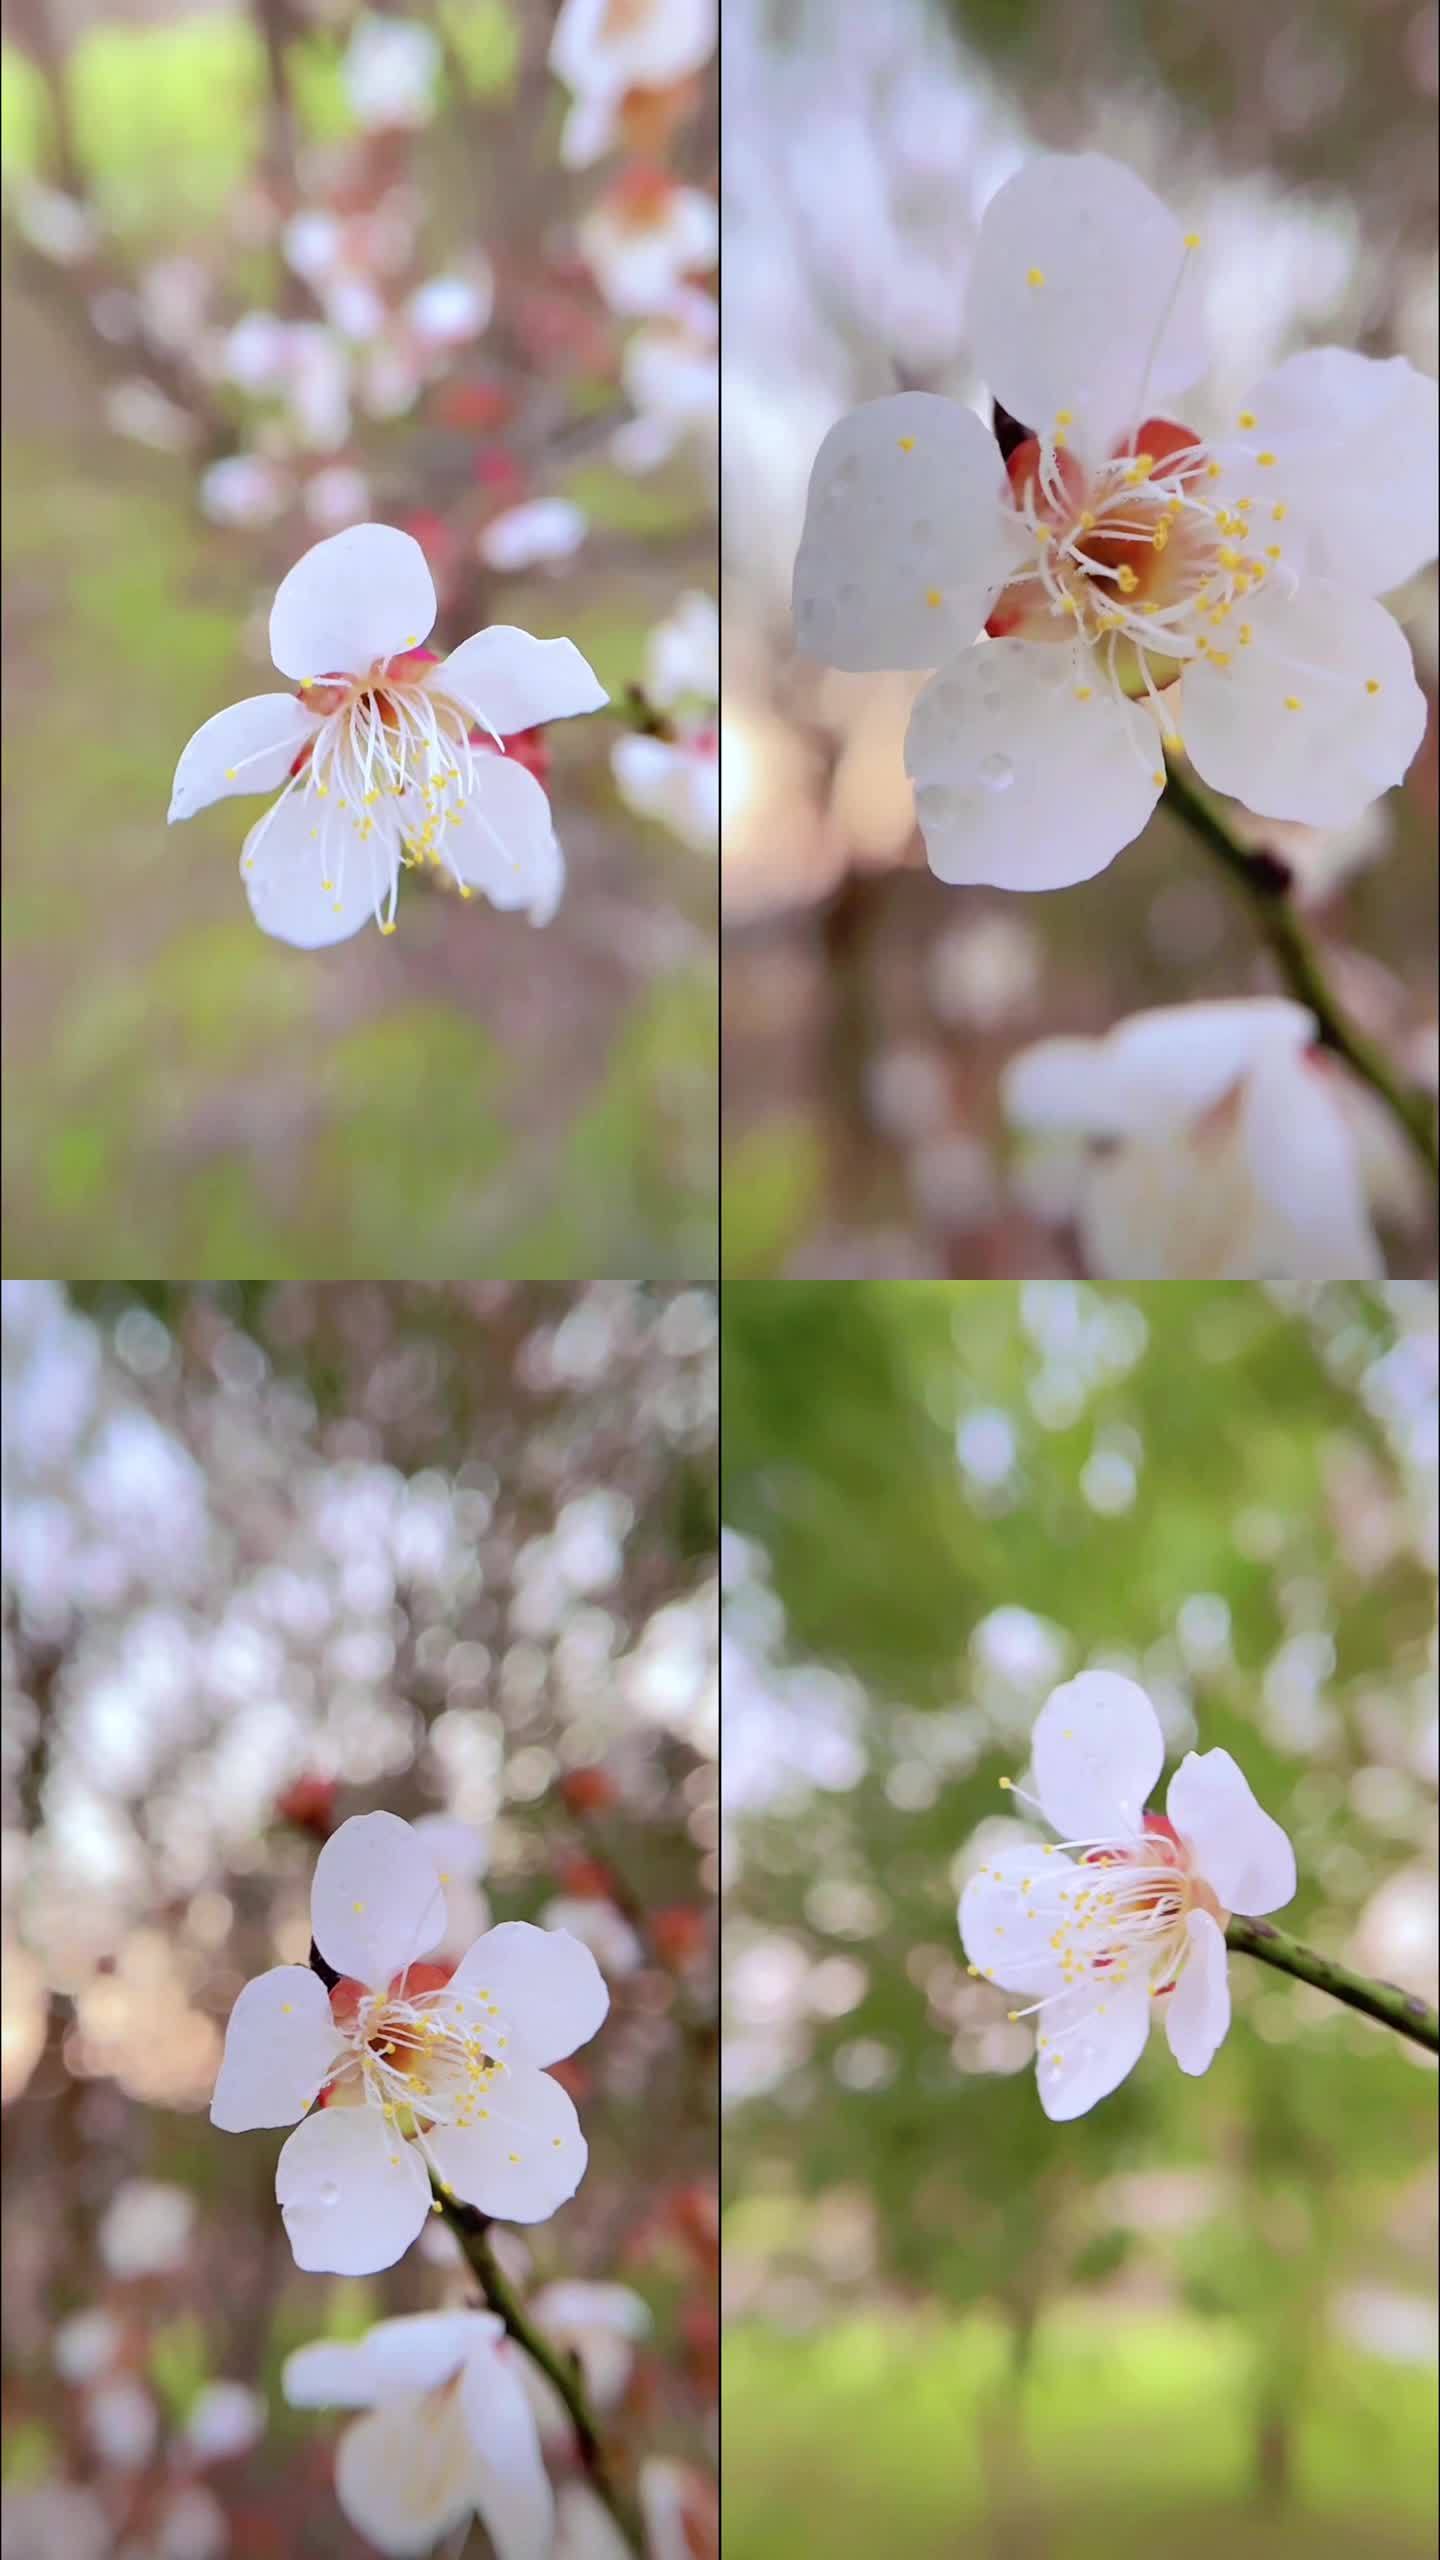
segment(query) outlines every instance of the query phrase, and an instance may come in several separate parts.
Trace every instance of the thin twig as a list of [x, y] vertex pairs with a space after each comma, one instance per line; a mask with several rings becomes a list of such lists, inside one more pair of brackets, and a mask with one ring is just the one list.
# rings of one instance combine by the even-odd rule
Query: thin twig
[[1406, 1084], [1381, 1049], [1345, 1014], [1325, 974], [1320, 955], [1294, 909], [1289, 866], [1271, 854], [1249, 852], [1230, 833], [1217, 809], [1171, 764], [1164, 795], [1165, 803], [1216, 855], [1249, 902], [1254, 920], [1291, 993], [1314, 1014], [1322, 1043], [1342, 1059], [1381, 1100], [1433, 1177], [1440, 1178], [1435, 1106], [1424, 1092]]
[[1352, 2006], [1433, 2052], [1440, 2051], [1440, 2015], [1422, 1999], [1393, 1985], [1365, 1977], [1304, 1946], [1266, 1920], [1232, 1917], [1226, 1927], [1226, 1942], [1232, 1951], [1245, 1953]]
[[490, 2239], [490, 2221], [485, 2215], [436, 2189], [443, 2216], [456, 2237], [490, 2309], [500, 2317], [509, 2336], [531, 2357], [560, 2397], [573, 2427], [580, 2458], [589, 2482], [634, 2551], [640, 2553], [642, 2542], [636, 2519], [613, 2479], [608, 2453], [588, 2401], [577, 2360], [562, 2353], [535, 2327], [498, 2261]]

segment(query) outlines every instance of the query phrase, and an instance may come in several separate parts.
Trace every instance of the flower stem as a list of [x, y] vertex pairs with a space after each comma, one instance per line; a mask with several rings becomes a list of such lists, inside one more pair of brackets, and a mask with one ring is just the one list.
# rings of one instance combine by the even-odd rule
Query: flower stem
[[1226, 1943], [1232, 1951], [1245, 1953], [1354, 2007], [1433, 2052], [1440, 2052], [1440, 2015], [1422, 1999], [1395, 1986], [1360, 1975], [1306, 1947], [1267, 1920], [1232, 1916], [1226, 1927]]
[[577, 2361], [556, 2348], [534, 2325], [496, 2258], [489, 2236], [490, 2220], [475, 2209], [437, 2191], [444, 2219], [452, 2229], [490, 2309], [501, 2318], [508, 2335], [532, 2358], [560, 2397], [574, 2429], [579, 2455], [589, 2482], [633, 2550], [639, 2554], [643, 2547], [637, 2520], [613, 2480], [608, 2453], [588, 2402]]
[[1321, 1042], [1342, 1059], [1380, 1099], [1433, 1177], [1440, 1178], [1435, 1108], [1427, 1095], [1403, 1080], [1383, 1051], [1345, 1014], [1327, 978], [1317, 948], [1301, 922], [1290, 894], [1292, 878], [1288, 865], [1272, 853], [1247, 851], [1230, 833], [1217, 809], [1173, 765], [1169, 766], [1164, 802], [1216, 855], [1250, 903], [1255, 922], [1290, 992], [1316, 1017]]

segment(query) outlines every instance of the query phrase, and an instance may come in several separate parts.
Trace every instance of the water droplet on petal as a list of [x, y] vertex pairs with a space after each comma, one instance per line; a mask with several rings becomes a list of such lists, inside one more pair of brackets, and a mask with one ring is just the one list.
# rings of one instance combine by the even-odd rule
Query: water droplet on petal
[[1013, 761], [1008, 755], [998, 752], [985, 756], [978, 768], [978, 779], [986, 790], [997, 793], [1009, 789], [1015, 778], [1015, 769]]

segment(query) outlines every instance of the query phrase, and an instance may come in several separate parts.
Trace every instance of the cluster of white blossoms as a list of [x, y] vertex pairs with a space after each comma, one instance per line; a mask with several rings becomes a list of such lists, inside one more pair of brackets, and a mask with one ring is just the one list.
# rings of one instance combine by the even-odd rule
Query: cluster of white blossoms
[[1205, 370], [1197, 246], [1133, 173], [1100, 156], [1037, 158], [999, 189], [981, 222], [968, 283], [967, 336], [979, 370], [1016, 429], [1009, 460], [976, 414], [943, 397], [914, 391], [866, 404], [833, 427], [815, 462], [794, 584], [796, 636], [809, 654], [848, 671], [937, 670], [914, 704], [905, 753], [931, 867], [942, 880], [1039, 891], [1096, 875], [1147, 823], [1165, 783], [1164, 749], [1184, 750], [1202, 779], [1263, 817], [1343, 827], [1404, 774], [1422, 739], [1426, 712], [1402, 629], [1376, 598], [1400, 585], [1436, 552], [1437, 386], [1407, 365], [1326, 347], [1293, 356], [1264, 378], [1238, 413], [1202, 425], [1182, 399]]
[[420, 545], [395, 527], [365, 523], [317, 544], [288, 572], [276, 595], [269, 626], [272, 659], [299, 691], [253, 696], [215, 715], [189, 740], [176, 768], [169, 813], [172, 824], [223, 798], [279, 789], [272, 807], [245, 838], [241, 869], [252, 911], [264, 932], [305, 949], [346, 940], [370, 920], [390, 932], [402, 870], [430, 865], [466, 897], [480, 890], [496, 905], [546, 922], [557, 906], [565, 875], [546, 793], [507, 742], [548, 722], [599, 709], [608, 698], [575, 645], [498, 625], [470, 637], [441, 661], [424, 646], [437, 615], [435, 589]]
[[1059, 1834], [1058, 1844], [1028, 1838], [989, 1850], [962, 1893], [958, 1923], [973, 1973], [1024, 1998], [1009, 2017], [1036, 2020], [1038, 2090], [1047, 2116], [1064, 2121], [1086, 2112], [1120, 2083], [1140, 2057], [1159, 2003], [1171, 2052], [1186, 2074], [1203, 2074], [1229, 2029], [1230, 2011], [1225, 1923], [1232, 1912], [1257, 1917], [1287, 1905], [1297, 1887], [1294, 1854], [1287, 1835], [1260, 1807], [1233, 1757], [1223, 1749], [1187, 1754], [1171, 1779], [1165, 1816], [1144, 1810], [1165, 1761], [1164, 1737], [1154, 1707], [1139, 1685], [1116, 1673], [1090, 1670], [1055, 1690], [1041, 1710], [1030, 1737], [1033, 1792], [1010, 1790]]
[[1315, 1045], [1318, 1026], [1307, 1009], [1283, 999], [1238, 999], [1156, 1009], [1123, 1021], [1102, 1038], [1049, 1038], [1019, 1053], [1006, 1070], [1001, 1091], [1007, 1117], [1034, 1145], [1049, 1185], [1064, 1154], [1064, 1187], [1050, 1192], [1050, 1203], [1076, 1225], [1087, 1270], [1100, 1277], [1250, 1279], [1383, 1277], [1384, 1264], [1371, 1219], [1351, 1098], [1337, 1062]]
[[644, 689], [648, 703], [665, 717], [665, 734], [626, 733], [612, 748], [612, 767], [621, 796], [636, 814], [661, 825], [694, 851], [713, 854], [718, 848], [720, 816], [719, 696], [719, 623], [715, 600], [699, 590], [682, 595], [671, 614], [651, 632], [647, 646]]
[[549, 66], [574, 99], [562, 136], [561, 157], [568, 167], [586, 167], [605, 156], [620, 138], [627, 102], [675, 89], [701, 72], [716, 44], [717, 0], [585, 0], [562, 0], [549, 52]]
[[[313, 1966], [280, 1965], [245, 1986], [232, 2011], [210, 2116], [228, 2132], [295, 2124], [277, 2163], [276, 2192], [297, 2265], [309, 2271], [367, 2276], [393, 2264], [423, 2231], [442, 2194], [509, 2222], [545, 2220], [576, 2191], [588, 2157], [572, 2102], [547, 2069], [595, 2035], [610, 1998], [592, 1954], [565, 1931], [502, 1923], [457, 1952], [457, 1925], [473, 1907], [486, 1844], [470, 1827], [433, 1816], [413, 1826], [383, 1811], [345, 1821], [319, 1852], [311, 1891], [314, 1948], [336, 1979], [330, 1989]], [[381, 2322], [359, 2343], [316, 2342], [289, 2357], [283, 2387], [293, 2406], [344, 2406], [365, 2411], [339, 2440], [336, 2491], [347, 2518], [382, 2553], [419, 2554], [472, 2514], [480, 2515], [500, 2560], [549, 2560], [558, 2520], [541, 2441], [553, 2428], [559, 2405], [489, 2311], [449, 2310]], [[624, 2382], [645, 2309], [621, 2287], [555, 2287], [536, 2298], [535, 2315], [605, 2380]]]

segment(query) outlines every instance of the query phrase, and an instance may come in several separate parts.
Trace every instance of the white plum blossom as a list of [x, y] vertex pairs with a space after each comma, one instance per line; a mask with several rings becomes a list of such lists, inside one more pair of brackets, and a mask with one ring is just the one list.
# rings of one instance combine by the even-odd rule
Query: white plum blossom
[[434, 587], [420, 544], [396, 527], [363, 523], [316, 544], [289, 570], [275, 598], [268, 629], [274, 663], [299, 691], [256, 695], [215, 715], [191, 738], [178, 761], [169, 813], [172, 824], [225, 797], [278, 789], [279, 797], [245, 839], [241, 869], [252, 911], [264, 932], [305, 949], [347, 940], [369, 920], [392, 931], [401, 870], [430, 864], [467, 896], [480, 889], [496, 906], [542, 914], [552, 908], [564, 873], [545, 792], [504, 741], [534, 726], [598, 709], [608, 698], [574, 644], [497, 625], [470, 637], [441, 661], [424, 647], [438, 611]]
[[219, 458], [202, 472], [199, 487], [201, 509], [212, 522], [226, 526], [253, 529], [273, 523], [284, 513], [293, 493], [287, 476], [272, 463], [253, 453], [239, 453]]
[[187, 2190], [167, 2182], [138, 2179], [124, 2181], [113, 2194], [101, 2218], [97, 2235], [101, 2255], [110, 2274], [121, 2279], [170, 2273], [184, 2264], [190, 2249], [196, 2218], [195, 2200]]
[[627, 318], [659, 315], [671, 307], [685, 280], [705, 274], [716, 264], [719, 241], [718, 211], [713, 199], [700, 189], [678, 183], [662, 170], [640, 165], [623, 173], [582, 218], [577, 231], [578, 246], [611, 310]]
[[609, 1979], [622, 1979], [643, 1968], [645, 1948], [633, 1926], [611, 1901], [593, 1896], [561, 1896], [547, 1903], [541, 1915], [544, 1926], [565, 1930], [588, 1949]]
[[494, 275], [486, 265], [472, 274], [441, 274], [428, 279], [410, 296], [405, 315], [413, 332], [427, 349], [444, 349], [467, 342], [485, 332], [494, 309]]
[[445, 1896], [446, 1911], [444, 1929], [435, 1952], [442, 1957], [462, 1955], [490, 1924], [490, 1909], [480, 1882], [489, 1864], [489, 1839], [484, 1829], [448, 1814], [428, 1814], [417, 1817], [410, 1828], [433, 1861]]
[[495, 516], [480, 533], [476, 547], [487, 566], [510, 575], [534, 566], [558, 564], [574, 556], [588, 535], [589, 519], [581, 508], [561, 497], [526, 501]]
[[331, 1993], [309, 1965], [278, 1966], [245, 1986], [231, 2015], [210, 2120], [225, 2131], [296, 2125], [277, 2162], [276, 2192], [297, 2265], [309, 2271], [363, 2275], [393, 2264], [417, 2238], [432, 2204], [431, 2182], [490, 2216], [524, 2223], [547, 2219], [577, 2190], [588, 2157], [573, 2103], [547, 2069], [596, 2034], [610, 2000], [594, 1958], [570, 1936], [515, 1922], [489, 1930], [454, 1967], [424, 1962], [444, 1940], [446, 1895], [434, 1858], [407, 1822], [381, 1811], [344, 1822], [319, 1853], [312, 1886], [311, 1933], [322, 1959], [341, 1977]]
[[662, 825], [695, 852], [718, 852], [721, 806], [718, 706], [719, 680], [719, 625], [715, 600], [700, 591], [688, 591], [648, 638], [644, 683], [648, 701], [667, 716], [667, 734], [628, 733], [612, 747], [612, 767], [621, 796], [635, 813]]
[[400, 17], [365, 15], [356, 22], [342, 63], [342, 78], [347, 100], [359, 124], [370, 130], [419, 129], [431, 121], [435, 111], [435, 90], [442, 59], [439, 38], [426, 26]]
[[116, 2315], [97, 2305], [70, 2315], [55, 2327], [50, 2347], [56, 2370], [65, 2381], [79, 2385], [94, 2380], [117, 2362], [125, 2334]]
[[140, 2469], [149, 2461], [159, 2439], [160, 2421], [155, 2402], [137, 2378], [123, 2374], [102, 2382], [89, 2398], [85, 2412], [87, 2432], [101, 2461], [118, 2469]]
[[1025, 1998], [1010, 2017], [1037, 2020], [1037, 2083], [1045, 2113], [1059, 2122], [1084, 2114], [1126, 2077], [1143, 2050], [1158, 2002], [1172, 2054], [1187, 2075], [1203, 2074], [1229, 2029], [1230, 2009], [1225, 1922], [1233, 1912], [1255, 1917], [1284, 1907], [1296, 1890], [1295, 1860], [1287, 1834], [1261, 1809], [1233, 1757], [1224, 1748], [1187, 1754], [1171, 1779], [1165, 1816], [1144, 1811], [1166, 1757], [1161, 1725], [1145, 1690], [1118, 1673], [1088, 1670], [1055, 1690], [1040, 1711], [1030, 1738], [1034, 1794], [1012, 1791], [1061, 1836], [1058, 1845], [1027, 1839], [991, 1850], [965, 1886], [958, 1911], [961, 1936], [974, 1973]]
[[182, 2432], [184, 2446], [195, 2462], [206, 2463], [232, 2459], [249, 2450], [263, 2434], [266, 2420], [266, 2404], [258, 2392], [235, 2380], [221, 2379], [203, 2386], [186, 2416]]
[[718, 422], [717, 311], [709, 296], [689, 291], [671, 313], [639, 326], [626, 343], [621, 360], [622, 385], [637, 415], [617, 429], [611, 441], [611, 455], [622, 468], [640, 474], [656, 469], [689, 444], [711, 452]]
[[285, 2398], [296, 2407], [344, 2406], [365, 2411], [339, 2438], [335, 2491], [345, 2516], [360, 2534], [386, 2555], [421, 2554], [475, 2513], [480, 2516], [499, 2560], [548, 2560], [554, 2528], [554, 2501], [540, 2449], [535, 2418], [519, 2374], [519, 2357], [494, 2314], [460, 2309], [383, 2320], [356, 2344], [317, 2342], [290, 2355], [283, 2372]]
[[701, 70], [716, 46], [717, 0], [597, 0], [563, 0], [549, 51], [549, 68], [570, 91], [574, 101], [562, 135], [561, 158], [571, 168], [591, 165], [613, 148], [619, 137], [621, 111], [628, 96], [637, 91], [655, 92], [671, 89]]
[[1088, 1269], [1098, 1276], [1135, 1278], [1328, 1279], [1382, 1277], [1384, 1266], [1370, 1217], [1357, 1135], [1338, 1064], [1314, 1045], [1319, 1027], [1306, 1008], [1279, 998], [1200, 1002], [1149, 1011], [1123, 1021], [1102, 1038], [1048, 1038], [1013, 1058], [1002, 1081], [1003, 1108], [1015, 1128], [1069, 1159], [1063, 1193], [1050, 1186], [1051, 1208], [1074, 1218]]
[[1187, 397], [1205, 364], [1197, 245], [1129, 169], [1089, 154], [1035, 159], [999, 188], [981, 222], [968, 284], [968, 336], [977, 365], [1019, 436], [1005, 464], [994, 436], [973, 412], [933, 393], [906, 392], [859, 407], [830, 430], [815, 463], [794, 586], [797, 639], [812, 656], [854, 672], [938, 669], [916, 700], [905, 751], [931, 867], [942, 880], [1039, 891], [1096, 875], [1144, 828], [1165, 783], [1164, 748], [1184, 749], [1202, 779], [1264, 817], [1343, 827], [1404, 774], [1422, 738], [1426, 712], [1402, 628], [1376, 599], [1413, 575], [1436, 551], [1436, 385], [1399, 358], [1379, 362], [1335, 347], [1294, 354], [1264, 378], [1241, 410], [1202, 426]]

